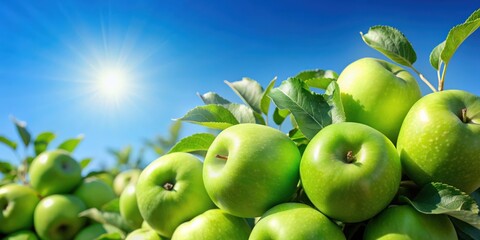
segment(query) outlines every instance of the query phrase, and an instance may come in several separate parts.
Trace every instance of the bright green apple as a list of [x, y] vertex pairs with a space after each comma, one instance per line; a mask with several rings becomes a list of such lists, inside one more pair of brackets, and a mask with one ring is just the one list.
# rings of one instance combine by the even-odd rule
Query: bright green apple
[[398, 153], [390, 140], [380, 132], [364, 124], [349, 122], [343, 122], [330, 125], [319, 131], [307, 146], [302, 157], [300, 168], [301, 179], [305, 193], [314, 205], [324, 214], [334, 219], [349, 223], [364, 221], [374, 216], [387, 206], [394, 197], [399, 187], [401, 178], [401, 165]]
[[31, 188], [27, 186], [12, 183], [0, 187], [0, 234], [2, 233], [6, 234], [15, 232], [24, 229], [29, 229], [33, 224], [33, 216], [34, 210], [40, 199], [36, 192]]
[[329, 240], [346, 239], [340, 227], [330, 220], [323, 214], [317, 210], [305, 204], [299, 203], [283, 203], [272, 208], [265, 213], [254, 227], [250, 236], [249, 240], [277, 239], [275, 240], [319, 240], [324, 239]]
[[39, 239], [35, 233], [30, 230], [21, 230], [16, 232], [15, 232], [8, 235], [2, 238], [2, 240], [37, 240]]
[[116, 175], [113, 182], [113, 186], [114, 190], [118, 197], [119, 196], [120, 196], [124, 189], [131, 183], [136, 183], [141, 173], [141, 169], [128, 169]]
[[371, 58], [362, 58], [348, 65], [340, 74], [337, 81], [341, 92], [341, 97], [345, 112], [347, 121], [352, 122], [359, 122], [370, 126], [378, 130], [384, 134], [395, 144], [403, 120], [410, 108], [421, 96], [421, 92], [416, 79], [409, 72], [394, 64], [382, 60]]
[[191, 220], [180, 225], [176, 229], [171, 239], [174, 240], [208, 240], [212, 239], [247, 240], [252, 230], [245, 219], [231, 215], [220, 209], [211, 209], [197, 216]]
[[81, 229], [85, 223], [86, 219], [78, 216], [80, 212], [84, 211], [86, 208], [85, 204], [77, 197], [73, 195], [68, 195], [54, 194], [56, 195], [51, 195], [44, 198], [38, 203], [34, 213], [34, 224], [35, 230], [41, 239], [57, 240], [72, 239]]
[[81, 166], [76, 160], [71, 157], [69, 153], [63, 150], [54, 150], [52, 151], [44, 152], [35, 158], [30, 166], [29, 171], [30, 182], [33, 188], [39, 192], [41, 196], [46, 196], [54, 194], [58, 194], [69, 193], [75, 189], [80, 184], [82, 179], [81, 172]]
[[280, 131], [268, 126], [256, 124], [238, 124], [223, 130], [215, 139], [209, 148], [205, 158], [203, 174], [205, 187], [210, 197], [219, 208], [233, 215], [246, 218], [258, 217], [273, 206], [291, 199], [297, 187], [299, 180], [299, 168], [301, 156], [297, 147], [293, 141]]
[[468, 92], [460, 90], [448, 90], [430, 94], [419, 100], [411, 109], [405, 119], [400, 132], [397, 145], [404, 171], [410, 178], [420, 185], [435, 181], [446, 183], [454, 186], [468, 193], [472, 192], [480, 187], [480, 98]]
[[112, 188], [105, 182], [97, 178], [90, 177], [84, 179], [81, 184], [77, 187], [73, 194], [82, 200], [85, 204], [87, 208], [95, 208], [100, 209], [105, 204], [116, 198], [116, 195]]
[[142, 171], [137, 183], [136, 190], [138, 205], [141, 214], [145, 221], [156, 231], [161, 235], [167, 237], [171, 237], [176, 227], [182, 223], [191, 219], [207, 210], [215, 207], [205, 190], [202, 177], [202, 163], [196, 156], [186, 153], [173, 153], [162, 156], [151, 163]]
[[95, 239], [101, 235], [107, 233], [107, 229], [104, 226], [104, 225], [97, 223], [95, 223], [85, 227], [78, 232], [75, 237], [74, 240], [90, 240]]
[[400, 206], [392, 206], [386, 209], [369, 221], [364, 232], [364, 240], [405, 240], [424, 239], [447, 240], [457, 240], [457, 235], [455, 229], [449, 218], [445, 215], [428, 215], [419, 212], [409, 205], [404, 205]]
[[128, 234], [125, 240], [163, 240], [166, 238], [164, 238], [159, 235], [153, 230], [151, 229], [150, 229], [141, 228], [137, 229]]
[[136, 184], [129, 184], [123, 191], [120, 197], [119, 202], [120, 213], [123, 218], [127, 221], [129, 225], [135, 229], [141, 227], [144, 220], [143, 219], [140, 212], [136, 195]]
[[99, 172], [98, 172], [91, 174], [89, 174], [88, 177], [97, 178], [103, 181], [104, 182], [113, 189], [114, 175], [109, 172], [103, 171]]

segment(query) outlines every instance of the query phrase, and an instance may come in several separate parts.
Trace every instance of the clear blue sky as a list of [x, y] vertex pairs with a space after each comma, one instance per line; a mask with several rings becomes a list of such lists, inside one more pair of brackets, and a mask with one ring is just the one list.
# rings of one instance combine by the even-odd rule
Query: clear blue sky
[[[434, 82], [437, 73], [428, 64], [430, 50], [443, 40], [451, 27], [464, 21], [480, 4], [474, 0], [380, 1], [228, 1], [143, 0], [135, 1], [118, 0], [112, 1], [67, 1], [61, 0], [29, 1], [3, 0], [0, 5], [0, 134], [18, 140], [9, 116], [13, 116], [28, 123], [28, 128], [34, 135], [47, 130], [55, 132], [58, 138], [52, 143], [57, 146], [62, 140], [82, 134], [86, 137], [75, 153], [75, 158], [94, 157], [97, 164], [102, 161], [108, 164], [112, 159], [106, 152], [107, 147], [119, 148], [131, 144], [137, 149], [144, 139], [166, 134], [171, 119], [180, 117], [201, 102], [196, 93], [215, 91], [234, 101], [239, 101], [222, 81], [234, 81], [250, 76], [265, 86], [276, 75], [281, 81], [303, 70], [317, 68], [334, 70], [339, 73], [346, 65], [362, 57], [384, 58], [362, 42], [359, 33], [374, 25], [388, 25], [398, 28], [409, 38], [417, 52], [417, 68]], [[480, 33], [477, 32], [462, 45], [452, 60], [447, 75], [446, 87], [468, 90], [480, 95]], [[94, 82], [99, 73], [108, 66], [115, 66], [127, 73], [130, 84], [128, 91], [115, 101], [91, 91], [97, 87]], [[185, 123], [182, 137], [204, 129]], [[0, 159], [14, 159], [15, 155], [0, 145]], [[419, 83], [424, 93], [430, 92], [424, 84]]]

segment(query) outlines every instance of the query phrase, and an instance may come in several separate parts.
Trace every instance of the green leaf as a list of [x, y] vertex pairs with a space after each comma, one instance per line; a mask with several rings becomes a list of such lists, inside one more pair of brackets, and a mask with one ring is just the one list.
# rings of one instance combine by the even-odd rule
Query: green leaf
[[120, 213], [119, 198], [117, 197], [108, 202], [101, 207], [101, 210], [105, 212], [113, 212]]
[[261, 85], [256, 81], [249, 78], [242, 78], [242, 80], [234, 82], [230, 82], [226, 81], [225, 82], [243, 101], [246, 104], [256, 112], [258, 113], [262, 113], [261, 105], [261, 101], [263, 93], [263, 89]]
[[128, 145], [124, 147], [118, 152], [117, 153], [117, 162], [120, 164], [127, 164], [130, 160], [132, 150], [132, 146], [130, 145]]
[[212, 92], [209, 92], [202, 95], [201, 95], [197, 93], [197, 94], [202, 100], [205, 104], [229, 104], [230, 102], [216, 93]]
[[274, 111], [273, 118], [274, 122], [278, 125], [281, 125], [288, 116], [290, 113], [290, 111], [286, 109], [279, 109], [277, 106]]
[[430, 63], [434, 69], [438, 70], [436, 71], [440, 70], [441, 65], [442, 61], [441, 58], [441, 54], [445, 46], [445, 41], [443, 41], [443, 42], [436, 46], [432, 51], [430, 55]]
[[14, 151], [17, 149], [17, 143], [11, 140], [4, 136], [0, 136], [0, 143], [2, 143], [6, 145], [6, 146], [10, 148]]
[[16, 127], [17, 131], [23, 142], [25, 147], [27, 147], [30, 143], [31, 139], [31, 135], [27, 129], [26, 128], [26, 122], [17, 120], [13, 117], [12, 116], [12, 120]]
[[11, 171], [15, 169], [15, 168], [11, 163], [4, 161], [0, 161], [0, 173], [5, 174], [7, 174], [11, 172]]
[[56, 135], [52, 132], [41, 132], [34, 140], [34, 144], [35, 154], [38, 155], [46, 150], [47, 150], [48, 146], [53, 139], [55, 139]]
[[[238, 122], [239, 123], [257, 123], [262, 124], [260, 119], [257, 119], [256, 115], [255, 115], [253, 110], [249, 107], [245, 105], [241, 104], [234, 103], [230, 103], [230, 104], [221, 105], [223, 106], [227, 109], [234, 115]], [[264, 120], [263, 123], [264, 125]]]
[[301, 79], [303, 81], [309, 86], [321, 89], [327, 89], [328, 85], [333, 81], [334, 81], [338, 78], [338, 74], [335, 72], [331, 70], [326, 70], [317, 69], [313, 70], [309, 70], [303, 71], [296, 75], [295, 78]]
[[182, 117], [177, 120], [189, 122], [195, 124], [201, 125], [209, 128], [220, 129], [224, 129], [228, 127], [239, 123], [235, 117], [228, 109], [221, 105], [215, 104], [208, 104], [208, 105], [196, 107], [188, 112]]
[[262, 93], [261, 102], [261, 108], [262, 112], [266, 115], [268, 115], [269, 110], [271, 101], [270, 97], [268, 95], [274, 86], [277, 79], [277, 77], [274, 77], [268, 85], [264, 92]]
[[336, 81], [332, 81], [328, 86], [325, 92], [324, 96], [328, 104], [329, 104], [331, 108], [332, 109], [328, 112], [332, 119], [332, 123], [337, 123], [346, 121], [345, 111], [344, 110], [343, 105], [341, 100], [340, 89], [337, 82]]
[[445, 41], [445, 45], [443, 50], [441, 53], [441, 58], [444, 63], [448, 64], [450, 60], [460, 45], [474, 32], [480, 27], [480, 8], [470, 15], [470, 17], [464, 23], [456, 26], [452, 28], [449, 32]]
[[126, 232], [129, 232], [133, 230], [129, 225], [124, 218], [121, 217], [120, 213], [116, 212], [103, 212], [95, 208], [91, 208], [84, 211], [82, 211], [79, 215], [79, 217], [86, 217], [95, 221], [102, 224], [108, 224], [118, 228]]
[[443, 183], [436, 182], [425, 185], [416, 196], [413, 201], [405, 197], [403, 199], [405, 200], [420, 212], [427, 214], [446, 214], [465, 222], [466, 222], [480, 230], [480, 222], [479, 209], [477, 204], [473, 198], [465, 193], [454, 187]]
[[72, 153], [83, 139], [85, 137], [82, 135], [80, 135], [75, 138], [69, 139], [63, 142], [56, 148], [61, 149], [62, 149], [67, 151], [71, 153]]
[[119, 232], [109, 232], [101, 235], [94, 239], [95, 240], [120, 240], [125, 239], [125, 235]]
[[79, 161], [81, 162], [79, 162], [82, 169], [84, 169], [89, 165], [92, 160], [92, 158], [85, 158], [81, 160]]
[[180, 140], [177, 144], [173, 146], [169, 153], [178, 152], [206, 152], [215, 138], [216, 137], [212, 134], [208, 133], [197, 133], [184, 138]]
[[369, 46], [380, 52], [389, 58], [393, 61], [405, 66], [411, 67], [416, 60], [416, 54], [412, 46], [406, 37], [398, 29], [388, 26], [373, 26], [368, 30], [367, 34], [361, 34], [363, 41]]
[[301, 79], [291, 78], [281, 83], [279, 87], [272, 89], [270, 96], [278, 108], [283, 109], [287, 109], [292, 113], [296, 120], [300, 129], [305, 135], [309, 139], [313, 138], [316, 134], [319, 131], [324, 127], [332, 123], [332, 120], [328, 113], [330, 111], [330, 107], [322, 95], [310, 91], [306, 85]]

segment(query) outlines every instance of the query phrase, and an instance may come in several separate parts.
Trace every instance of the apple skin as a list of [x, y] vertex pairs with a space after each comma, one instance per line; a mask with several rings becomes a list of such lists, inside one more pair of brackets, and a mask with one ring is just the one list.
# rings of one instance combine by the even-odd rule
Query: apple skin
[[119, 202], [120, 213], [123, 218], [127, 221], [129, 225], [135, 229], [140, 228], [144, 220], [143, 219], [138, 206], [138, 202], [136, 196], [136, 184], [129, 184], [123, 191], [120, 197]]
[[223, 130], [215, 139], [209, 148], [205, 157], [203, 175], [205, 187], [210, 197], [219, 208], [235, 216], [249, 218], [261, 216], [265, 211], [278, 204], [290, 200], [295, 192], [299, 181], [299, 168], [301, 156], [297, 147], [293, 141], [280, 131], [268, 126], [256, 124], [238, 124]]
[[63, 150], [52, 150], [54, 151], [43, 152], [33, 160], [29, 169], [30, 183], [34, 189], [38, 191], [42, 197], [54, 194], [60, 194], [69, 193], [75, 189], [82, 181], [81, 170], [81, 166], [76, 160], [71, 157], [69, 153]]
[[86, 222], [86, 219], [78, 216], [78, 214], [86, 209], [85, 205], [77, 196], [66, 194], [54, 194], [56, 195], [51, 195], [44, 198], [38, 203], [34, 213], [34, 224], [35, 230], [41, 239], [57, 240], [68, 239], [72, 239], [79, 232]]
[[300, 175], [304, 190], [306, 194], [316, 208], [329, 217], [348, 223], [359, 222], [369, 219], [382, 210], [390, 203], [395, 196], [400, 184], [401, 176], [401, 165], [398, 153], [390, 140], [380, 132], [366, 125], [352, 122], [344, 122], [330, 125], [319, 131], [307, 146], [302, 157], [300, 168]]
[[82, 182], [73, 193], [76, 196], [82, 200], [85, 204], [87, 208], [95, 208], [100, 209], [105, 204], [116, 198], [116, 195], [113, 190], [108, 184], [101, 180], [96, 178], [85, 178]]
[[317, 240], [326, 239], [330, 240], [342, 239], [346, 239], [340, 227], [333, 222], [320, 212], [313, 208], [303, 203], [284, 203], [276, 206], [267, 211], [260, 219], [253, 229], [249, 239], [252, 240], [271, 239], [282, 240]]
[[136, 187], [136, 192], [139, 210], [144, 220], [156, 231], [161, 235], [170, 238], [177, 226], [186, 221], [188, 221], [207, 210], [216, 207], [207, 194], [203, 183], [202, 174], [203, 165], [201, 161], [191, 154], [178, 152], [165, 155], [151, 162], [142, 172], [138, 180]]
[[143, 170], [137, 169], [128, 169], [116, 175], [113, 181], [113, 188], [118, 197], [119, 196], [120, 196], [123, 191], [128, 185], [132, 183], [136, 183], [142, 171]]
[[247, 240], [252, 230], [245, 219], [231, 215], [220, 209], [211, 209], [197, 216], [191, 220], [178, 226], [171, 239], [174, 240], [203, 240], [218, 239], [241, 240]]
[[457, 240], [457, 235], [455, 229], [449, 218], [445, 215], [428, 215], [419, 212], [409, 205], [403, 205], [399, 206], [392, 206], [386, 209], [369, 221], [364, 232], [364, 240], [372, 240], [376, 239], [380, 240], [421, 239], [452, 240]]
[[0, 187], [0, 233], [7, 234], [15, 232], [24, 229], [28, 229], [33, 226], [33, 214], [36, 206], [40, 200], [40, 199], [36, 192], [31, 188], [27, 186], [12, 183]]
[[90, 240], [95, 239], [101, 235], [107, 233], [107, 229], [101, 224], [97, 223], [95, 223], [85, 227], [78, 232], [75, 237], [74, 240]]
[[153, 230], [151, 229], [150, 229], [141, 228], [137, 229], [128, 234], [125, 240], [163, 240], [166, 238], [163, 238], [159, 235]]
[[[418, 184], [423, 185], [430, 182], [442, 182], [456, 187], [469, 194], [480, 187], [480, 163], [479, 159], [480, 153], [480, 98], [468, 92], [460, 90], [447, 90], [426, 95], [418, 101], [411, 109], [407, 115], [400, 131], [397, 147], [405, 174]], [[467, 123], [462, 122], [462, 109], [466, 109]]]
[[35, 233], [30, 230], [21, 230], [10, 234], [2, 238], [2, 240], [37, 240], [39, 239]]
[[384, 134], [394, 143], [396, 143], [397, 136], [404, 118], [410, 108], [417, 100], [421, 98], [421, 92], [417, 81], [410, 73], [399, 66], [379, 59], [371, 58], [362, 58], [348, 65], [340, 74], [337, 81], [340, 89], [342, 102], [344, 107], [347, 122], [359, 122], [370, 126], [378, 130]]

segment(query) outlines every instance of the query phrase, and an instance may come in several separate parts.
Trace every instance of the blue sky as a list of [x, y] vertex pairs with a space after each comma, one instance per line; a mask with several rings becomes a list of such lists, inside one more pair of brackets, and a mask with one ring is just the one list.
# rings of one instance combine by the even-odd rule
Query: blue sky
[[[305, 69], [330, 69], [340, 73], [345, 66], [362, 57], [385, 58], [364, 44], [359, 35], [373, 25], [388, 25], [398, 28], [409, 38], [417, 53], [416, 67], [433, 82], [436, 78], [436, 73], [427, 61], [430, 51], [445, 38], [450, 28], [462, 22], [480, 5], [475, 1], [468, 0], [450, 1], [327, 1], [168, 1], [164, 0], [114, 1], [25, 1], [3, 0], [0, 6], [0, 134], [18, 140], [9, 116], [13, 116], [28, 123], [27, 128], [35, 135], [43, 131], [52, 131], [58, 134], [53, 146], [68, 138], [82, 134], [86, 137], [75, 153], [75, 158], [94, 157], [96, 165], [109, 164], [112, 159], [106, 151], [107, 147], [119, 148], [131, 144], [137, 151], [143, 140], [166, 134], [172, 119], [180, 117], [190, 109], [202, 103], [195, 93], [214, 91], [234, 101], [240, 101], [222, 81], [235, 81], [245, 77], [253, 78], [265, 86], [276, 75], [280, 81]], [[479, 95], [480, 35], [477, 31], [462, 45], [451, 61], [447, 75], [446, 88], [464, 89]], [[125, 92], [113, 99], [98, 91], [95, 82], [101, 72], [112, 67], [122, 70], [129, 84]], [[205, 129], [184, 123], [182, 137]], [[15, 159], [15, 155], [0, 145], [0, 159]], [[429, 93], [428, 87], [420, 83], [424, 94]]]

